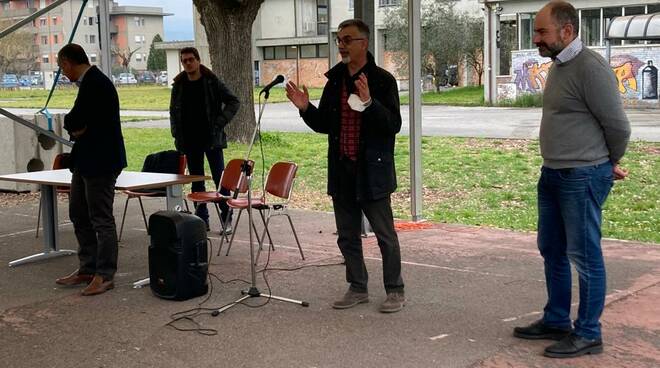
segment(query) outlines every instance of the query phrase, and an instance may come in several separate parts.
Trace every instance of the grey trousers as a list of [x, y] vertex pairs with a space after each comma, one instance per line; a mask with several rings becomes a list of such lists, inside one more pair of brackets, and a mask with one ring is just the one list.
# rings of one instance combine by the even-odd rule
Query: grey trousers
[[78, 254], [80, 264], [79, 269], [79, 274], [96, 274], [101, 276], [106, 280], [112, 280], [117, 269], [118, 245], [115, 221], [113, 213], [114, 187], [119, 173], [89, 176], [82, 175], [74, 169], [72, 178], [70, 198], [69, 213], [79, 245]]
[[357, 201], [355, 193], [355, 164], [349, 161], [343, 160], [339, 163], [341, 167], [339, 193], [333, 196], [333, 203], [338, 236], [337, 242], [346, 262], [346, 279], [350, 284], [351, 290], [358, 292], [367, 292], [368, 274], [364, 261], [361, 234], [362, 211], [369, 221], [376, 236], [382, 257], [383, 277], [384, 286], [387, 293], [403, 291], [404, 286], [401, 274], [401, 265], [400, 246], [394, 226], [390, 197], [369, 201]]

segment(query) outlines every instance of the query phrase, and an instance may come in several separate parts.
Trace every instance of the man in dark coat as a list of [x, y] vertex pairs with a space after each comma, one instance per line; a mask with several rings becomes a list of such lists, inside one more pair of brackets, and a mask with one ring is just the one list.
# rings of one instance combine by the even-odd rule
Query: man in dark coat
[[[175, 145], [178, 151], [182, 152], [186, 155], [189, 173], [193, 175], [204, 175], [204, 155], [206, 155], [214, 182], [217, 189], [224, 166], [223, 149], [227, 147], [227, 140], [224, 129], [234, 116], [240, 107], [240, 103], [238, 99], [211, 70], [201, 64], [198, 50], [192, 47], [187, 47], [180, 50], [180, 58], [184, 71], [175, 77], [171, 96], [170, 111], [171, 133], [175, 140]], [[231, 233], [231, 212], [226, 203], [221, 201], [221, 221], [225, 224], [224, 231], [227, 235]], [[196, 205], [195, 214], [204, 220], [209, 228], [209, 216], [206, 203]], [[192, 183], [192, 192], [205, 192], [204, 181]], [[222, 194], [230, 194], [224, 190]]]
[[113, 279], [117, 269], [118, 247], [116, 228], [113, 213], [114, 187], [118, 176], [127, 164], [123, 137], [121, 132], [118, 95], [112, 82], [96, 66], [90, 66], [87, 56], [82, 47], [76, 44], [68, 44], [59, 51], [57, 61], [64, 75], [79, 86], [79, 91], [73, 107], [64, 120], [64, 126], [74, 142], [70, 159], [70, 167], [72, 174], [69, 213], [79, 245], [78, 255], [80, 263], [79, 269], [68, 276], [56, 280], [57, 284], [69, 286], [81, 284], [89, 284], [82, 292], [83, 295], [94, 295], [102, 293], [114, 287]]
[[400, 131], [401, 123], [397, 85], [393, 76], [375, 64], [373, 57], [368, 51], [369, 27], [357, 18], [341, 22], [336, 40], [343, 60], [326, 73], [327, 81], [318, 108], [310, 103], [306, 86], [302, 91], [291, 81], [286, 86], [287, 96], [298, 109], [303, 120], [314, 131], [328, 135], [328, 194], [332, 197], [338, 234], [338, 245], [346, 261], [346, 277], [351, 286], [343, 297], [332, 304], [335, 309], [345, 309], [368, 301], [368, 276], [363, 256], [361, 238], [361, 213], [364, 212], [376, 235], [383, 259], [383, 275], [387, 298], [380, 308], [380, 312], [398, 312], [405, 305], [404, 286], [401, 274], [401, 262], [399, 242], [394, 226], [390, 195], [396, 188], [396, 178], [394, 162], [395, 135]]

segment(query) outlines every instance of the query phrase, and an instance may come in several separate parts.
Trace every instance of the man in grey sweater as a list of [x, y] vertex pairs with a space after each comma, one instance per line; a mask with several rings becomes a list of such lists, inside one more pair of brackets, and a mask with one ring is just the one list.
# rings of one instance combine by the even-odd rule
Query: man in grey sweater
[[[554, 62], [548, 73], [543, 99], [543, 112], [540, 131], [540, 143], [543, 165], [538, 185], [538, 246], [544, 262], [548, 299], [542, 318], [528, 326], [514, 328], [514, 336], [527, 339], [550, 339], [559, 341], [545, 349], [544, 355], [557, 358], [572, 357], [603, 352], [603, 347], [599, 319], [605, 306], [606, 276], [601, 247], [602, 208], [615, 179], [624, 179], [628, 173], [618, 166], [627, 146], [630, 134], [630, 125], [624, 112], [614, 73], [609, 65], [600, 55], [584, 46], [578, 37], [578, 13], [570, 3], [554, 0], [541, 9], [535, 18], [534, 41], [541, 56], [550, 57]], [[575, 264], [579, 277], [579, 304], [577, 318], [572, 326], [570, 317], [571, 295], [571, 263]]]

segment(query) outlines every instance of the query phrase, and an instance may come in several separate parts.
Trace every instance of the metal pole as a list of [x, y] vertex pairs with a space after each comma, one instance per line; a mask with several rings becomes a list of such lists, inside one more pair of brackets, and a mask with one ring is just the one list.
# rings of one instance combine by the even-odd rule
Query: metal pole
[[421, 92], [421, 6], [421, 0], [409, 0], [408, 14], [409, 56], [409, 93], [410, 101], [409, 105], [410, 155], [411, 205], [411, 213], [413, 222], [422, 220], [422, 165], [421, 161], [422, 157], [421, 147], [422, 125]]
[[99, 37], [101, 52], [101, 69], [108, 78], [112, 79], [112, 60], [110, 40], [110, 15], [109, 2], [106, 0], [100, 0], [98, 8]]
[[59, 0], [54, 2], [46, 7], [37, 11], [13, 25], [0, 32], [0, 39], [1, 39], [15, 31], [20, 28], [24, 25], [29, 23], [33, 20], [42, 15], [48, 12], [69, 0]]
[[328, 56], [328, 60], [329, 68], [331, 68], [338, 62], [337, 57], [338, 50], [336, 44], [335, 46], [334, 40], [332, 34], [332, 0], [328, 0]]

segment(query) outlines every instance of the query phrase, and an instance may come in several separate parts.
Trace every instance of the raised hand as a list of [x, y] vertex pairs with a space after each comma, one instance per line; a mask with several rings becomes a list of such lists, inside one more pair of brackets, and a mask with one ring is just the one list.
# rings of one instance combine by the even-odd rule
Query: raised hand
[[304, 112], [307, 108], [309, 104], [309, 94], [307, 88], [303, 84], [303, 90], [301, 91], [297, 85], [290, 80], [286, 85], [286, 94], [288, 99], [300, 110]]
[[367, 77], [364, 73], [361, 73], [359, 77], [355, 82], [356, 89], [358, 94], [358, 96], [362, 102], [366, 102], [370, 100], [370, 94]]

